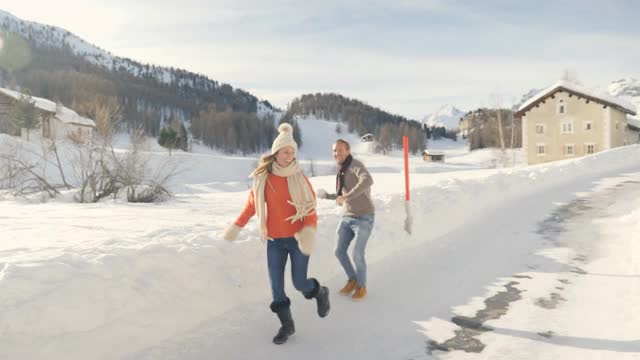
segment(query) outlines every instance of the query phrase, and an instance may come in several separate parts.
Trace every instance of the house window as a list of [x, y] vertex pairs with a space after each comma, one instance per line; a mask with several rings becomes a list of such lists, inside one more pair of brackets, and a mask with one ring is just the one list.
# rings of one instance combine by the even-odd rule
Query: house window
[[566, 110], [566, 106], [562, 99], [559, 100], [558, 109], [558, 113], [561, 114], [565, 114]]
[[541, 156], [546, 154], [545, 150], [545, 144], [538, 144], [536, 145], [537, 149], [537, 153], [540, 157]]
[[568, 156], [573, 156], [574, 154], [574, 145], [572, 144], [566, 144], [565, 147], [565, 154]]
[[573, 133], [573, 130], [572, 123], [568, 122], [566, 123], [562, 123], [561, 126], [561, 133]]
[[590, 122], [586, 122], [585, 125], [585, 130], [592, 130], [592, 123]]
[[587, 154], [591, 154], [595, 153], [595, 144], [585, 144]]
[[536, 124], [536, 134], [544, 134], [544, 127], [546, 127], [542, 124]]

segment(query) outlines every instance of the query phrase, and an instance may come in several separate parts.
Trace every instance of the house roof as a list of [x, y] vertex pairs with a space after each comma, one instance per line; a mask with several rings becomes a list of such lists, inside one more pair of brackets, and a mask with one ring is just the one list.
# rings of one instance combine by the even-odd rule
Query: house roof
[[634, 129], [640, 130], [640, 117], [628, 116], [627, 117], [627, 124], [631, 127], [636, 128]]
[[424, 150], [423, 153], [424, 154], [435, 156], [444, 156], [445, 154], [443, 152], [430, 150]]
[[54, 117], [60, 120], [61, 122], [71, 124], [95, 127], [95, 122], [88, 118], [81, 116], [71, 109], [63, 106], [59, 106]]
[[[62, 122], [68, 124], [72, 124], [95, 127], [95, 122], [88, 118], [79, 115], [73, 110], [62, 105], [59, 105], [54, 102], [47, 99], [31, 96], [31, 98], [34, 102], [34, 106], [39, 109], [54, 114], [54, 118], [56, 118]], [[0, 87], [0, 92], [8, 96], [17, 100], [24, 94], [16, 91]]]
[[[56, 103], [47, 99], [31, 96], [31, 98], [34, 102], [35, 107], [42, 110], [52, 113], [56, 113]], [[14, 99], [19, 100], [23, 94], [19, 92], [12, 90], [0, 87], [0, 92]]]
[[554, 84], [538, 93], [521, 105], [515, 114], [516, 117], [521, 117], [528, 111], [542, 101], [558, 92], [563, 91], [574, 94], [604, 105], [610, 106], [630, 115], [636, 115], [637, 113], [636, 106], [624, 100], [608, 94], [598, 93], [585, 89], [578, 85], [572, 82], [564, 80], [560, 80]]

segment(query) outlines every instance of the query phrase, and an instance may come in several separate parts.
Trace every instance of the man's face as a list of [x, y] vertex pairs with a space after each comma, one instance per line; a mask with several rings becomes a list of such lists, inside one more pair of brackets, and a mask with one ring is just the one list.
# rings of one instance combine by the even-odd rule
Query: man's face
[[334, 144], [333, 148], [334, 156], [335, 159], [338, 164], [342, 164], [348, 156], [350, 153], [345, 144], [341, 143], [336, 143], [338, 144]]

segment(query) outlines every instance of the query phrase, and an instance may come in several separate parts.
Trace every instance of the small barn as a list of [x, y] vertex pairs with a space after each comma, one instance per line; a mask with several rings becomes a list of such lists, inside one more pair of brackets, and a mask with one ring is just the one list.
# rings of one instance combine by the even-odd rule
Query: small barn
[[429, 150], [425, 150], [422, 152], [422, 156], [424, 161], [435, 162], [444, 162], [444, 160], [445, 154], [441, 152], [437, 152]]

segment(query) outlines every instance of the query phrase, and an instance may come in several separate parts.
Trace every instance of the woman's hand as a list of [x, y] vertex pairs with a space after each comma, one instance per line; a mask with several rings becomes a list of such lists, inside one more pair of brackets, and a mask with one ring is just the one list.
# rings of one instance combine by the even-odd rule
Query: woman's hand
[[242, 228], [234, 223], [233, 223], [225, 230], [223, 236], [224, 240], [231, 241], [232, 241], [236, 240]]
[[316, 229], [310, 226], [304, 226], [301, 231], [297, 232], [294, 236], [298, 243], [300, 249], [302, 253], [306, 255], [310, 255], [313, 250], [315, 246], [315, 237]]

